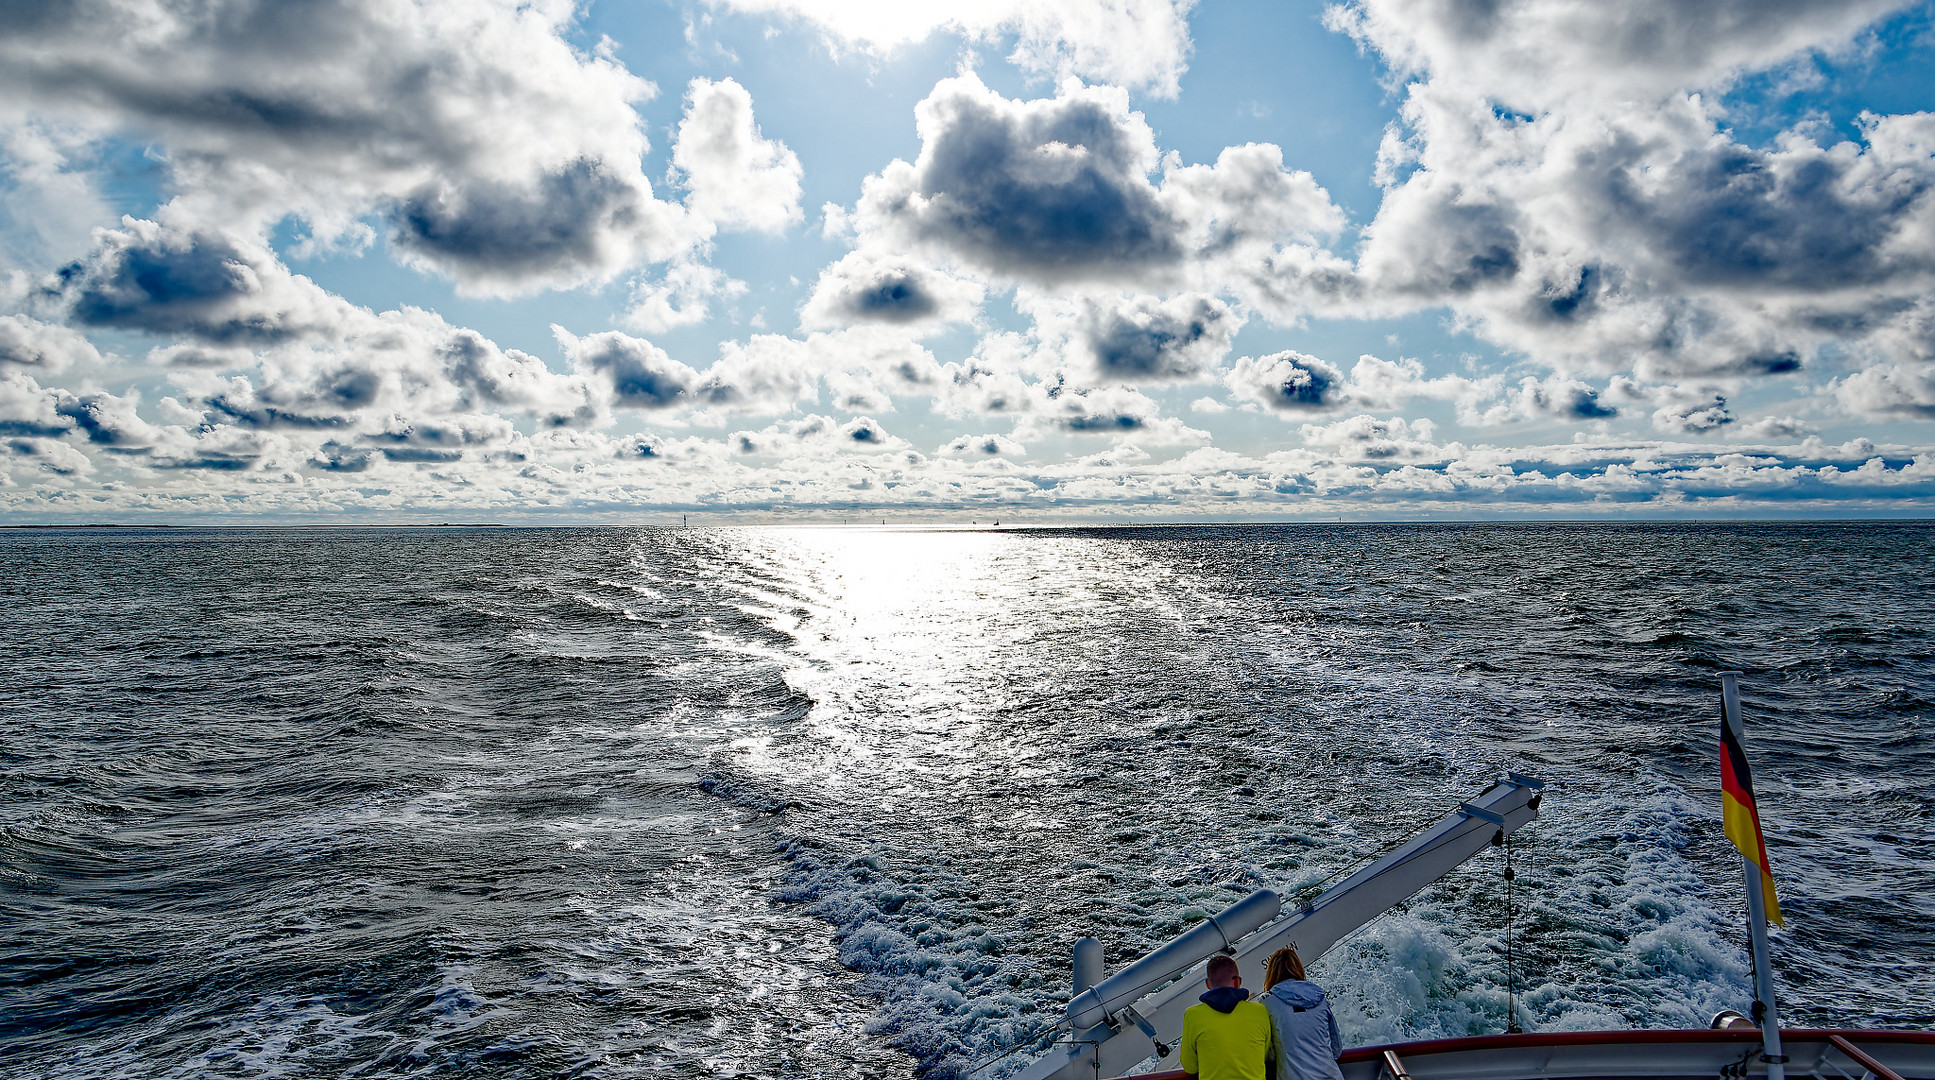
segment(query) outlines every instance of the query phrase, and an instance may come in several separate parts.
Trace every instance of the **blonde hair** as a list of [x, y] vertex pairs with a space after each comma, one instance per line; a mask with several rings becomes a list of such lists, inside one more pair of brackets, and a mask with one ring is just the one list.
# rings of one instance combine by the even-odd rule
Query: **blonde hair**
[[1265, 989], [1272, 987], [1278, 983], [1287, 980], [1303, 981], [1307, 978], [1306, 972], [1299, 956], [1294, 948], [1285, 947], [1277, 950], [1268, 958], [1265, 977]]

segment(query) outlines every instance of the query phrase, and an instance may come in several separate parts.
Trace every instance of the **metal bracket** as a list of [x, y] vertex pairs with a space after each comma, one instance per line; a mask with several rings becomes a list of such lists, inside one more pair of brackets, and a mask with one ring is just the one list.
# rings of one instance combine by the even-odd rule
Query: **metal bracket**
[[1171, 1053], [1171, 1047], [1160, 1040], [1153, 1025], [1131, 1006], [1125, 1008], [1116, 1015], [1118, 1019], [1125, 1020], [1137, 1027], [1154, 1044], [1158, 1057], [1165, 1058]]
[[1458, 808], [1459, 813], [1468, 818], [1477, 818], [1502, 827], [1506, 824], [1503, 816], [1461, 801]]

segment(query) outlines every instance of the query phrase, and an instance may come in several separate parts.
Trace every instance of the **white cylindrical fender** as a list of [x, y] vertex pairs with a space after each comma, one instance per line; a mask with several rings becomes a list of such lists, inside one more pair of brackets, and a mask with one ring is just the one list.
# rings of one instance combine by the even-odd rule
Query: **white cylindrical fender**
[[1116, 973], [1072, 997], [1067, 1008], [1071, 1027], [1076, 1033], [1094, 1027], [1167, 980], [1214, 953], [1232, 949], [1237, 940], [1270, 922], [1281, 912], [1282, 898], [1272, 890], [1262, 889], [1211, 917]]
[[1072, 951], [1072, 994], [1079, 994], [1101, 982], [1106, 975], [1104, 948], [1101, 942], [1093, 937], [1083, 937], [1075, 942]]

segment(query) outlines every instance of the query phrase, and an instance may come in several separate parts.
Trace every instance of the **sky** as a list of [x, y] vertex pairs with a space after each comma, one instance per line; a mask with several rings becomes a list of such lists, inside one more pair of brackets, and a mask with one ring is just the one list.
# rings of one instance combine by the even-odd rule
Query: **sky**
[[593, 0], [313, 0], [76, 0], [0, 6], [0, 522], [899, 521], [904, 522], [1928, 516], [1935, 502], [1935, 4], [1874, 0], [1351, 0], [1334, 4], [1235, 0]]

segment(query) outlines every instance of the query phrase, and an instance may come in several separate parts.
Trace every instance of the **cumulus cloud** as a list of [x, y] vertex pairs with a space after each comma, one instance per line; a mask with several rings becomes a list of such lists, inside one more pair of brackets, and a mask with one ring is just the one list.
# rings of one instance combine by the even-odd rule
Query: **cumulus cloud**
[[677, 361], [651, 342], [614, 331], [579, 337], [554, 324], [553, 331], [568, 358], [578, 370], [607, 382], [614, 405], [630, 408], [665, 409], [694, 403], [701, 377], [697, 371]]
[[1735, 417], [1727, 408], [1726, 398], [1717, 393], [1703, 397], [1670, 401], [1655, 410], [1652, 417], [1654, 426], [1663, 431], [1679, 434], [1702, 434], [1711, 432], [1735, 422]]
[[746, 283], [736, 280], [717, 268], [690, 258], [683, 258], [670, 265], [659, 281], [640, 283], [634, 287], [624, 321], [628, 324], [648, 332], [662, 332], [669, 329], [701, 323], [711, 315], [711, 300], [737, 298], [748, 290]]
[[1556, 375], [1542, 379], [1526, 376], [1517, 385], [1504, 390], [1500, 400], [1482, 404], [1476, 399], [1468, 399], [1460, 418], [1480, 425], [1498, 425], [1521, 421], [1546, 421], [1579, 422], [1612, 419], [1620, 414], [1619, 409], [1605, 400], [1600, 390], [1583, 381]]
[[8, 365], [48, 372], [58, 372], [74, 364], [95, 365], [103, 361], [100, 352], [85, 336], [64, 326], [45, 323], [24, 316], [0, 315], [0, 371]]
[[21, 437], [47, 437], [63, 435], [73, 427], [72, 419], [60, 413], [61, 396], [57, 390], [44, 389], [30, 374], [0, 367], [0, 436]]
[[1122, 385], [1084, 387], [1057, 380], [1028, 385], [1026, 411], [1016, 429], [1016, 437], [1027, 442], [1052, 432], [1081, 435], [1103, 435], [1155, 445], [1204, 445], [1212, 440], [1207, 432], [1187, 427], [1176, 418], [1162, 416], [1158, 403], [1139, 391]]
[[862, 323], [877, 323], [926, 330], [972, 318], [984, 299], [984, 289], [978, 283], [928, 267], [900, 256], [861, 250], [852, 252], [824, 269], [801, 313], [801, 325], [810, 328], [836, 328]]
[[1290, 349], [1265, 356], [1239, 358], [1225, 378], [1225, 383], [1233, 393], [1279, 411], [1319, 412], [1341, 407], [1349, 394], [1344, 373], [1334, 366], [1311, 356]]
[[1300, 433], [1306, 445], [1348, 459], [1373, 460], [1408, 459], [1434, 459], [1444, 456], [1444, 449], [1432, 443], [1436, 427], [1428, 420], [1409, 420], [1399, 417], [1385, 419], [1361, 414], [1326, 425], [1305, 424], [1300, 427]]
[[735, 431], [726, 442], [736, 454], [760, 457], [824, 456], [849, 453], [906, 452], [911, 449], [906, 441], [891, 435], [878, 423], [867, 417], [858, 417], [843, 424], [824, 415], [808, 415], [795, 419], [778, 421], [762, 429]]
[[1187, 294], [1164, 301], [1146, 296], [1110, 304], [1087, 303], [1083, 329], [1084, 342], [1102, 376], [1127, 380], [1179, 380], [1193, 378], [1220, 361], [1240, 323], [1225, 303], [1211, 296]]
[[936, 31], [953, 31], [974, 40], [991, 40], [1012, 32], [1017, 45], [1009, 59], [1030, 74], [1060, 78], [1074, 76], [1143, 89], [1165, 96], [1174, 96], [1192, 48], [1186, 20], [1195, 0], [960, 0], [949, 2], [857, 5], [836, 0], [709, 0], [715, 6], [751, 12], [787, 14], [814, 21], [841, 39], [878, 51], [921, 40]]
[[[1335, 230], [1343, 219], [1307, 173], [1285, 171], [1277, 148], [1255, 145], [1225, 150], [1214, 166], [1184, 166], [1175, 158], [1164, 163], [1145, 118], [1129, 109], [1127, 94], [1117, 88], [1065, 84], [1055, 98], [1021, 101], [1006, 99], [969, 74], [942, 81], [915, 109], [923, 149], [914, 164], [897, 160], [866, 181], [854, 216], [864, 242], [871, 235], [890, 245], [916, 244], [1001, 277], [1053, 286], [1085, 282], [1133, 282], [1150, 285], [1194, 280], [1220, 290], [1228, 279], [1255, 276], [1266, 259], [1317, 264], [1324, 260], [1303, 247], [1281, 245]], [[1162, 184], [1150, 178], [1162, 166]]]
[[605, 53], [579, 51], [565, 39], [574, 12], [569, 5], [470, 0], [453, 3], [329, 0], [292, 6], [225, 0], [189, 7], [102, 0], [84, 5], [53, 6], [13, 23], [0, 43], [0, 97], [26, 113], [94, 136], [156, 141], [166, 151], [175, 220], [187, 228], [255, 235], [288, 214], [304, 221], [313, 245], [365, 244], [370, 213], [387, 221], [395, 250], [413, 263], [448, 274], [466, 291], [518, 292], [606, 279], [639, 259], [663, 259], [686, 249], [706, 232], [677, 205], [659, 200], [639, 168], [649, 144], [633, 106], [656, 90]]
[[414, 266], [450, 274], [464, 291], [488, 294], [515, 294], [536, 287], [566, 287], [606, 279], [636, 261], [645, 250], [664, 257], [678, 248], [671, 241], [647, 245], [651, 233], [671, 234], [670, 227], [652, 228], [653, 220], [671, 217], [626, 170], [582, 158], [530, 177], [513, 180], [478, 179], [462, 184], [442, 179], [425, 184], [394, 203], [392, 243]]
[[1852, 374], [1835, 382], [1833, 388], [1836, 399], [1845, 409], [1858, 415], [1915, 419], [1935, 419], [1935, 364], [1881, 364]]
[[1025, 455], [1026, 447], [1006, 435], [996, 433], [980, 435], [959, 435], [937, 449], [940, 454], [962, 456], [997, 456], [1020, 457]]
[[61, 269], [41, 294], [41, 302], [55, 306], [68, 320], [86, 326], [186, 336], [211, 344], [270, 345], [329, 332], [351, 317], [351, 306], [288, 269], [260, 243], [218, 231], [183, 228], [126, 217], [120, 229], [97, 230], [93, 253]]
[[1792, 416], [1768, 416], [1748, 422], [1738, 423], [1730, 429], [1730, 435], [1737, 439], [1760, 441], [1791, 441], [1818, 434], [1818, 430], [1811, 424]]
[[1858, 29], [1899, 4], [1640, 4], [1596, 7], [1545, 0], [1514, 0], [1477, 9], [1447, 0], [1368, 0], [1333, 9], [1329, 20], [1375, 50], [1408, 79], [1400, 123], [1387, 134], [1378, 172], [1387, 192], [1360, 250], [1357, 304], [1367, 314], [1446, 304], [1482, 336], [1566, 374], [1631, 372], [1644, 379], [1708, 379], [1780, 375], [1800, 369], [1826, 341], [1868, 342], [1896, 361], [1906, 358], [1900, 320], [1935, 284], [1935, 115], [1861, 116], [1858, 139], [1822, 139], [1825, 127], [1802, 124], [1757, 147], [1733, 137], [1722, 93], [1733, 80], [1813, 50], [1843, 46]]
[[674, 165], [683, 172], [689, 194], [685, 205], [695, 213], [721, 228], [741, 228], [775, 232], [803, 219], [800, 203], [802, 169], [796, 155], [781, 142], [763, 138], [754, 120], [751, 94], [730, 77], [717, 82], [697, 77], [689, 85], [684, 119], [680, 122], [672, 156]]
[[1395, 68], [1407, 74], [1432, 76], [1496, 99], [1517, 110], [1537, 110], [1580, 95], [1626, 100], [1721, 83], [1741, 73], [1764, 69], [1806, 51], [1841, 46], [1878, 17], [1907, 6], [1913, 0], [1866, 0], [1824, 5], [1801, 0], [1719, 0], [1695, 4], [1664, 0], [1643, 0], [1615, 5], [1582, 5], [1559, 0], [1507, 0], [1479, 5], [1446, 0], [1357, 0], [1330, 8], [1326, 23], [1378, 49]]
[[1292, 349], [1257, 358], [1241, 357], [1225, 376], [1225, 385], [1239, 396], [1285, 412], [1317, 412], [1352, 407], [1385, 410], [1399, 408], [1417, 397], [1456, 402], [1468, 414], [1482, 401], [1496, 394], [1500, 383], [1496, 378], [1472, 379], [1456, 374], [1429, 376], [1421, 362], [1413, 358], [1387, 360], [1367, 354], [1360, 357], [1347, 377], [1338, 367]]

